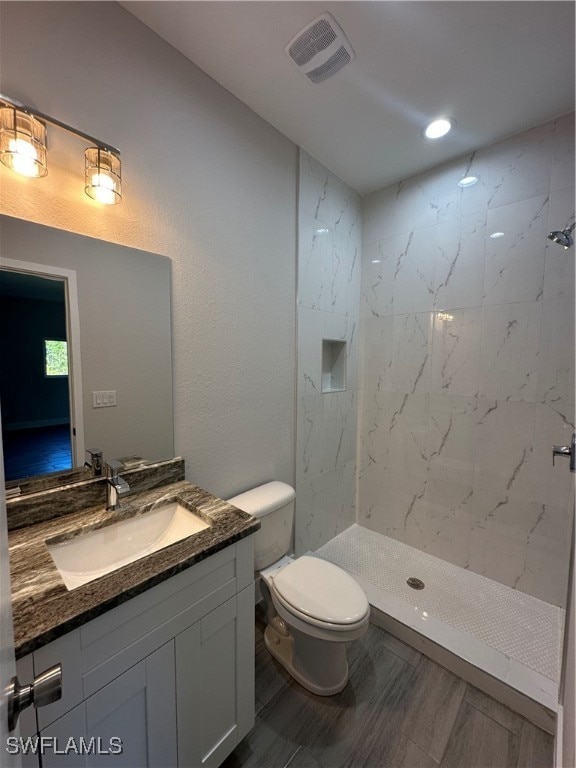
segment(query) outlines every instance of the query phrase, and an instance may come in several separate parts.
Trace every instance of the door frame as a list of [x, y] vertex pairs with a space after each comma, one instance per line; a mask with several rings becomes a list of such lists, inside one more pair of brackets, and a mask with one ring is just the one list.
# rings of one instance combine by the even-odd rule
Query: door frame
[[70, 427], [73, 467], [83, 466], [85, 455], [85, 449], [82, 384], [79, 308], [76, 271], [64, 268], [11, 259], [2, 258], [0, 267], [11, 271], [28, 273], [42, 277], [63, 279], [65, 288], [66, 323], [68, 338], [69, 366], [69, 385]]
[[11, 755], [6, 752], [7, 736], [19, 735], [19, 731], [8, 732], [8, 697], [6, 692], [11, 679], [16, 673], [12, 612], [12, 601], [9, 556], [7, 518], [5, 496], [2, 436], [0, 429], [0, 751], [5, 761], [6, 768], [21, 768], [21, 759], [19, 754]]

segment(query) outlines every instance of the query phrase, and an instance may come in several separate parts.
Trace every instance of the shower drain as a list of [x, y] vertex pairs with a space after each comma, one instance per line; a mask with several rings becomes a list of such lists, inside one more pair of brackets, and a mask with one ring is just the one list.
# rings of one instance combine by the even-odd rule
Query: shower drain
[[421, 590], [424, 589], [425, 585], [423, 581], [416, 577], [409, 577], [406, 583], [412, 588], [417, 590]]

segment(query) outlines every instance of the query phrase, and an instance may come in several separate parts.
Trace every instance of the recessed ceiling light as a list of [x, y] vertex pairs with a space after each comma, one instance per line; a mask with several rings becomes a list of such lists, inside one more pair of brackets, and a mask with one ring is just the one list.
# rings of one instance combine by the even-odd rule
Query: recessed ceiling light
[[498, 231], [496, 232], [491, 233], [489, 237], [492, 239], [495, 239], [503, 237], [506, 234], [503, 232]]
[[379, 259], [375, 259], [377, 260], [372, 260], [373, 265], [374, 264], [378, 264], [381, 263], [381, 260]]
[[458, 187], [465, 188], [470, 187], [474, 185], [478, 182], [478, 178], [474, 176], [466, 176], [458, 181]]
[[454, 124], [453, 120], [446, 118], [439, 118], [428, 124], [424, 130], [423, 134], [425, 138], [433, 140], [443, 137], [450, 131]]

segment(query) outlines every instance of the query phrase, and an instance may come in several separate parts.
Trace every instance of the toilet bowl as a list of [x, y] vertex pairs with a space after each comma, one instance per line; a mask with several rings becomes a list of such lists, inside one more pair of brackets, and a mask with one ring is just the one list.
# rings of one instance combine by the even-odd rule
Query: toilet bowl
[[358, 638], [367, 631], [369, 620], [369, 604], [365, 594], [353, 578], [339, 567], [312, 555], [304, 555], [296, 559], [285, 556], [291, 544], [295, 491], [285, 483], [274, 481], [230, 499], [230, 503], [260, 520], [261, 528], [255, 535], [255, 565], [266, 607], [268, 621], [264, 636], [268, 650], [303, 687], [318, 695], [333, 695], [342, 690], [347, 683], [349, 672], [346, 654], [346, 644]]

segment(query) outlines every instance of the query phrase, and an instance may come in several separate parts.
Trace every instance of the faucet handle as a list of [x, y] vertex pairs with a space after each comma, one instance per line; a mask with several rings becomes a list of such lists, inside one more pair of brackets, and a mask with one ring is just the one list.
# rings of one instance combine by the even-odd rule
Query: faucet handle
[[562, 446], [554, 444], [552, 453], [553, 455], [553, 466], [555, 463], [555, 456], [562, 456], [569, 457], [570, 461], [570, 471], [576, 472], [576, 433], [573, 432], [570, 445]]
[[116, 479], [118, 476], [118, 472], [124, 467], [123, 463], [115, 459], [106, 460], [107, 476]]
[[124, 464], [120, 461], [112, 459], [106, 462], [107, 477], [106, 484], [106, 493], [107, 495], [106, 510], [115, 510], [120, 506], [120, 501], [119, 497], [126, 495], [132, 492], [130, 486], [126, 480], [118, 475], [119, 471], [124, 468]]
[[100, 449], [86, 449], [86, 454], [89, 454], [91, 458], [89, 465], [92, 468], [94, 476], [101, 476], [103, 471], [103, 451]]

